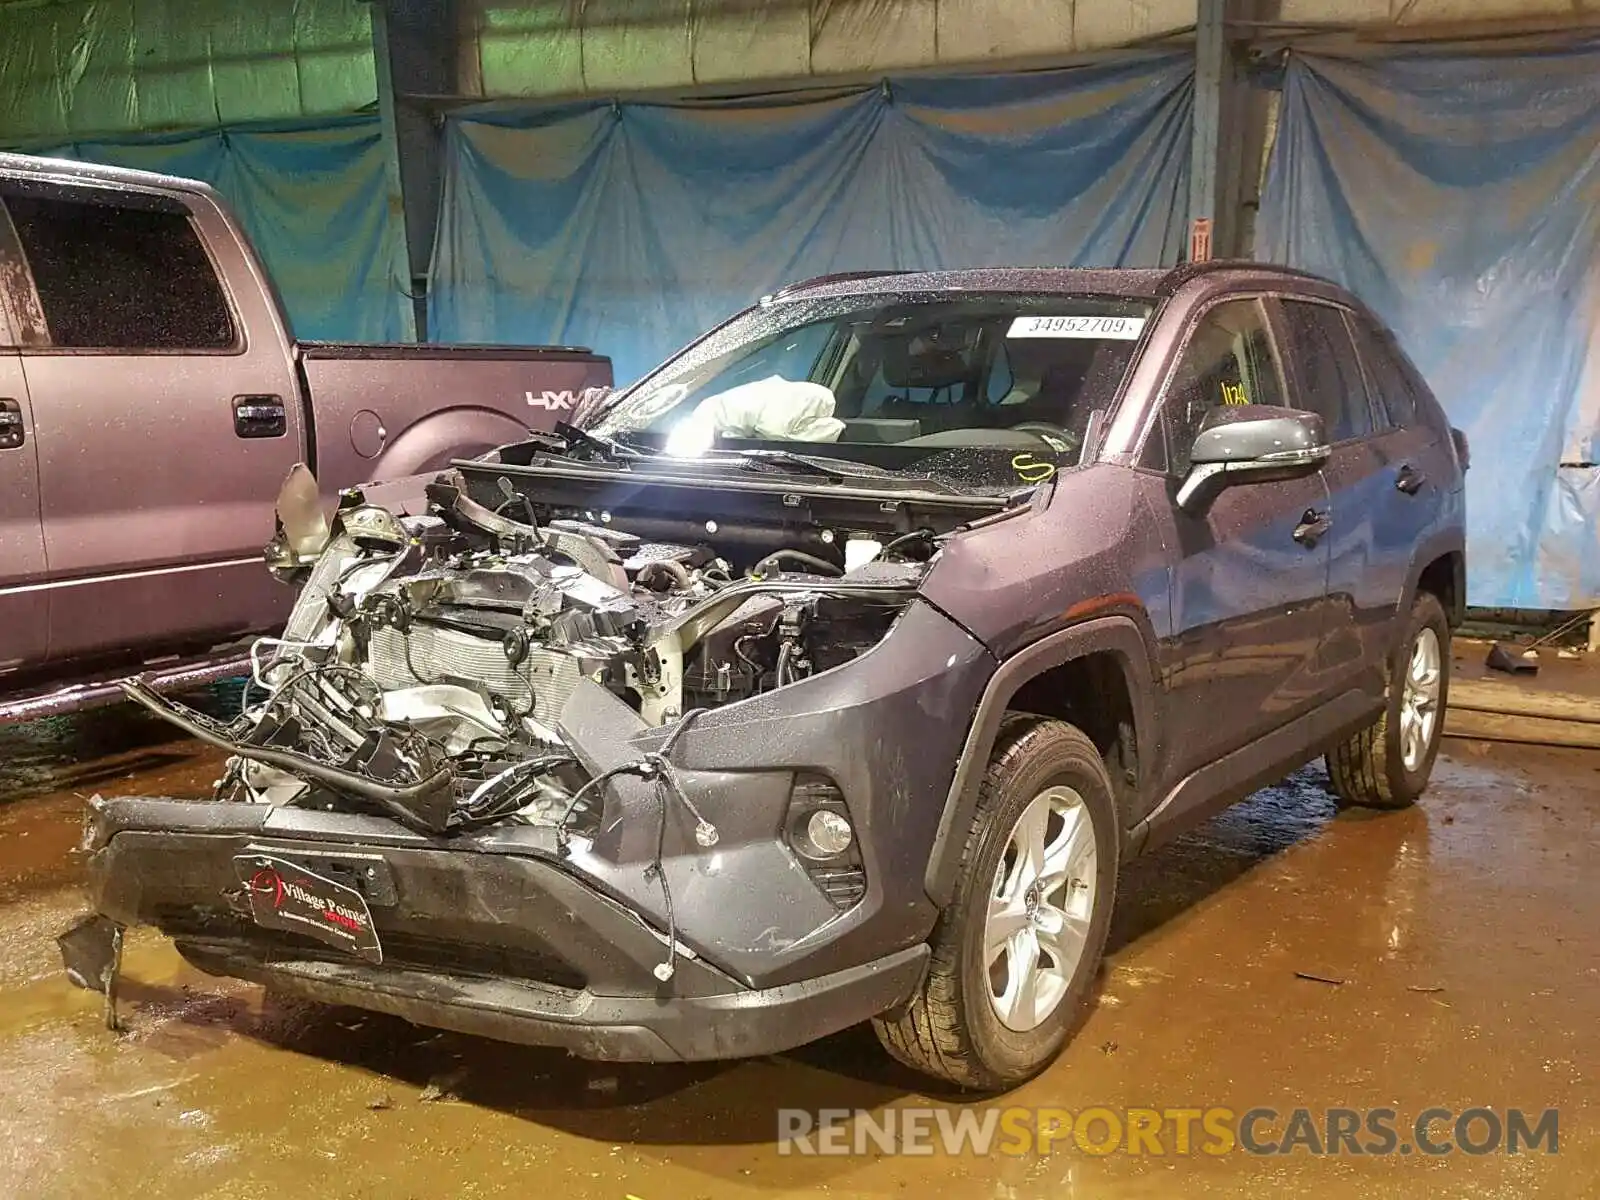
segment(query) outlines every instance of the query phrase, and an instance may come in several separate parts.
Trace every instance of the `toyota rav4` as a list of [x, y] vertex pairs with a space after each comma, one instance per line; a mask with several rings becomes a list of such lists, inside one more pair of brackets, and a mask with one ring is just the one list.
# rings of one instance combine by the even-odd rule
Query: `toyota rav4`
[[825, 277], [768, 297], [566, 425], [447, 470], [404, 506], [352, 490], [329, 519], [303, 476], [287, 485], [268, 562], [302, 589], [284, 636], [258, 641], [243, 715], [217, 722], [128, 680], [127, 694], [230, 755], [213, 798], [96, 798], [86, 834], [95, 915], [62, 939], [72, 977], [109, 993], [125, 925], [156, 925], [199, 969], [435, 1025], [612, 1060], [690, 1060], [772, 1053], [870, 1019], [889, 1053], [923, 1072], [976, 1089], [1014, 1086], [1052, 1061], [1083, 1011], [1105, 946], [1120, 864], [1322, 754], [1339, 803], [1401, 808], [1425, 789], [1440, 739], [1453, 627], [1464, 605], [1463, 441], [1391, 335], [1354, 297], [1325, 281], [1267, 265], [1214, 264], [1166, 271], [997, 270]]

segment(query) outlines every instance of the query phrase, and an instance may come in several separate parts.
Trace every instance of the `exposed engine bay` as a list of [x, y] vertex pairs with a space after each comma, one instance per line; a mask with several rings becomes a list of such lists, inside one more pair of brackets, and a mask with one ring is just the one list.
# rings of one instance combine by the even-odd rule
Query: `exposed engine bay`
[[[429, 484], [415, 515], [370, 503], [358, 489], [345, 493], [330, 522], [317, 507], [315, 481], [300, 467], [280, 496], [278, 534], [266, 552], [272, 571], [301, 590], [282, 637], [257, 640], [242, 713], [229, 723], [214, 720], [128, 681], [129, 697], [231, 754], [215, 799], [381, 813], [423, 833], [440, 836], [508, 820], [554, 827], [559, 841], [591, 835], [601, 810], [600, 785], [562, 736], [562, 710], [583, 679], [604, 686], [651, 726], [685, 728], [700, 711], [761, 696], [856, 658], [879, 642], [915, 594], [942, 532], [968, 518], [962, 512], [897, 533], [879, 528], [741, 522], [723, 538], [716, 519], [663, 519], [648, 499], [628, 512], [595, 511], [582, 495], [534, 485], [524, 470], [461, 463]], [[658, 752], [628, 768], [690, 800], [673, 784], [671, 731]], [[699, 844], [714, 845], [717, 830], [695, 811]], [[768, 489], [779, 512], [793, 513], [795, 496]], [[862, 511], [889, 513], [895, 506], [876, 500]], [[682, 537], [659, 538], [670, 523]]]

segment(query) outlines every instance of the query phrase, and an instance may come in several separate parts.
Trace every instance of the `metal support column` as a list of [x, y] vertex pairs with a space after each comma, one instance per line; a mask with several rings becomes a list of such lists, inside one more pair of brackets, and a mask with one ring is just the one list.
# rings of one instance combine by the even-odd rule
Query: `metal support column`
[[1189, 232], [1188, 259], [1200, 262], [1214, 257], [1214, 237], [1219, 207], [1218, 168], [1222, 145], [1221, 130], [1225, 90], [1230, 77], [1225, 30], [1227, 0], [1198, 0], [1192, 154], [1189, 188]]
[[411, 341], [427, 339], [426, 306], [427, 279], [442, 190], [443, 161], [440, 129], [431, 111], [407, 101], [407, 96], [444, 95], [455, 93], [459, 34], [456, 0], [371, 0], [372, 35], [380, 117], [388, 164], [390, 208], [397, 234], [393, 248], [395, 284], [402, 294], [402, 325]]

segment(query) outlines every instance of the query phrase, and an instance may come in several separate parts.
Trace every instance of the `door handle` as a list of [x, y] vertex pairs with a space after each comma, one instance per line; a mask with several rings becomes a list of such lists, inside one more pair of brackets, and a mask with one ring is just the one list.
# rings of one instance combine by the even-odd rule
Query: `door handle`
[[1407, 462], [1401, 466], [1396, 476], [1395, 485], [1398, 490], [1407, 495], [1415, 495], [1426, 484], [1426, 477], [1424, 473]]
[[1295, 528], [1292, 535], [1295, 541], [1306, 548], [1314, 548], [1331, 527], [1331, 518], [1328, 512], [1308, 508], [1303, 514], [1300, 522]]
[[233, 419], [236, 436], [243, 438], [272, 438], [284, 436], [287, 431], [287, 416], [285, 404], [281, 397], [270, 395], [240, 395], [233, 399]]
[[25, 426], [20, 404], [16, 399], [0, 399], [0, 450], [21, 448], [25, 441]]

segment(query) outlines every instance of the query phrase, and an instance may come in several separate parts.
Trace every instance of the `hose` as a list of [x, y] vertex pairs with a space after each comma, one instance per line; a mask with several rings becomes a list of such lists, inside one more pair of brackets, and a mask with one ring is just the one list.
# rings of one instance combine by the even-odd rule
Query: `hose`
[[833, 577], [841, 576], [844, 572], [838, 565], [822, 558], [795, 549], [781, 549], [765, 556], [754, 565], [751, 572], [754, 576], [764, 574], [771, 565], [783, 560], [791, 560]]
[[933, 531], [926, 528], [919, 528], [908, 533], [897, 536], [885, 545], [879, 553], [880, 557], [885, 557], [895, 550], [916, 541], [931, 540], [935, 537]]
[[672, 576], [674, 581], [679, 588], [686, 590], [692, 586], [691, 576], [682, 563], [668, 559], [658, 559], [645, 563], [637, 572], [636, 581], [641, 584], [645, 583], [647, 575], [653, 574], [659, 571], [665, 571]]

